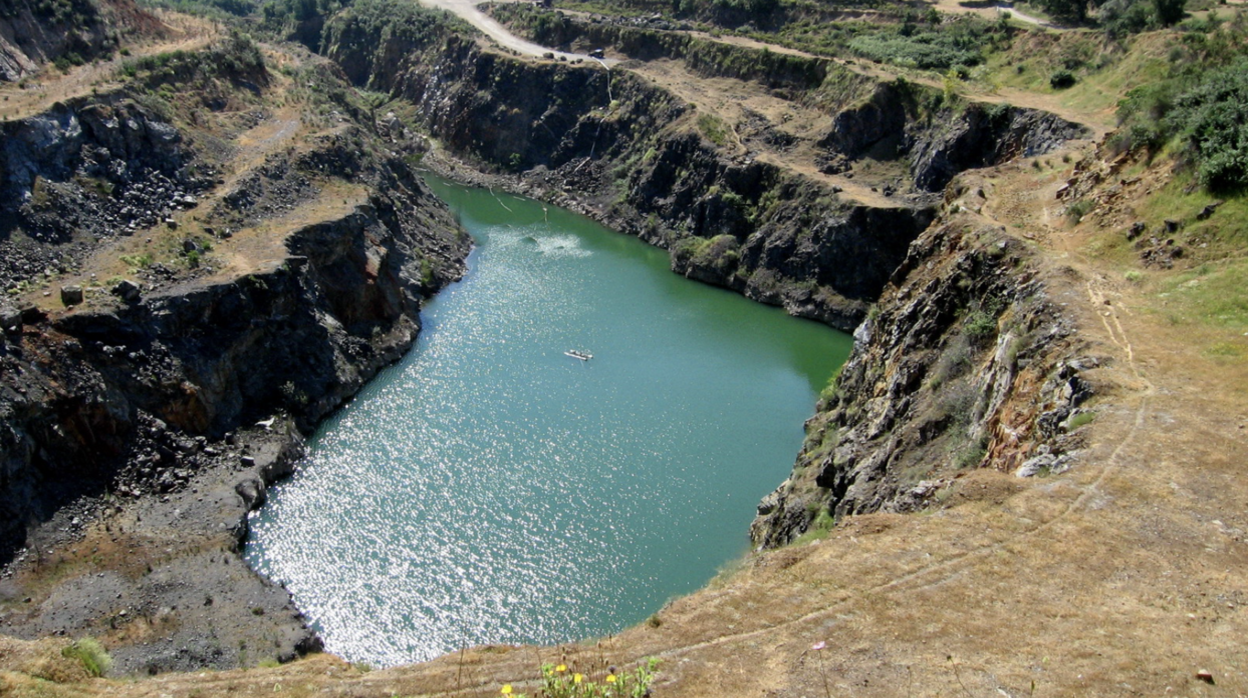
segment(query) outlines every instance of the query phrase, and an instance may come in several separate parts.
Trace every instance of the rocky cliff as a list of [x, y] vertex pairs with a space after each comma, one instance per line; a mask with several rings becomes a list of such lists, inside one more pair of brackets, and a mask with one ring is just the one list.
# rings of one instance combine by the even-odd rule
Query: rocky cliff
[[441, 209], [405, 172], [408, 182], [391, 181], [374, 198], [345, 217], [297, 230], [286, 242], [291, 254], [281, 266], [222, 283], [189, 282], [114, 308], [70, 312], [45, 322], [34, 309], [12, 325], [1, 347], [5, 364], [4, 425], [3, 538], [10, 553], [20, 543], [25, 521], [47, 517], [71, 495], [111, 485], [117, 472], [128, 464], [147, 474], [152, 453], [133, 453], [141, 413], [157, 418], [187, 435], [219, 439], [232, 430], [278, 411], [290, 412], [305, 430], [352, 394], [379, 368], [397, 359], [416, 337], [420, 300], [460, 273], [467, 244], [444, 212], [421, 219], [408, 215], [414, 208]]
[[869, 317], [855, 332], [855, 345], [849, 359], [820, 402], [817, 414], [807, 423], [807, 439], [791, 477], [761, 503], [750, 533], [757, 546], [772, 547], [788, 543], [814, 526], [825, 526], [846, 515], [879, 511], [911, 512], [938, 502], [952, 480], [970, 469], [987, 466], [1022, 476], [1066, 470], [1081, 447], [1082, 406], [1094, 388], [1080, 373], [1099, 364], [1077, 337], [1073, 323], [1047, 294], [1043, 264], [1035, 258], [1025, 243], [963, 208], [975, 194], [955, 185], [944, 215], [915, 241]]
[[[688, 104], [628, 72], [552, 62], [535, 63], [485, 51], [456, 34], [425, 27], [421, 32], [394, 32], [391, 36], [420, 36], [416, 39], [393, 39], [347, 12], [330, 22], [325, 32], [325, 52], [359, 82], [400, 95], [416, 105], [431, 132], [456, 154], [493, 170], [519, 175], [523, 192], [582, 208], [624, 231], [671, 250], [677, 271], [851, 329], [904, 253], [905, 245], [931, 220], [927, 206], [903, 204], [881, 211], [837, 199], [827, 186], [798, 177], [770, 164], [731, 157], [686, 127], [696, 116]], [[846, 254], [862, 255], [854, 266], [819, 265]], [[392, 55], [405, 56], [395, 65], [378, 66]], [[813, 232], [798, 227], [813, 223]]]
[[[176, 104], [153, 99], [145, 88], [71, 100], [39, 115], [5, 124], [0, 183], [8, 195], [3, 244], [13, 251], [2, 281], [25, 300], [0, 301], [0, 554], [0, 630], [18, 635], [91, 634], [105, 639], [124, 673], [232, 665], [286, 657], [320, 646], [282, 589], [256, 576], [238, 559], [249, 511], [263, 502], [266, 485], [290, 471], [302, 451], [302, 435], [409, 348], [418, 333], [421, 302], [462, 274], [470, 241], [400, 153], [401, 127], [393, 135], [345, 100], [317, 124], [267, 113], [250, 102], [252, 90], [270, 90], [263, 65], [229, 60], [231, 75], [210, 68], [216, 90]], [[199, 80], [217, 56], [259, 55], [252, 47], [227, 45], [197, 55], [178, 54], [140, 66], [135, 79], [161, 85]], [[323, 61], [305, 56], [310, 66], [300, 85], [316, 85], [327, 100], [344, 98], [340, 81]], [[27, 291], [63, 274], [61, 296]], [[224, 139], [242, 132], [263, 147], [234, 148]], [[308, 130], [295, 149], [279, 139], [301, 128]], [[52, 584], [43, 583], [49, 564], [61, 570]], [[247, 113], [226, 107], [253, 104]]]
[[87, 0], [44, 0], [37, 2], [19, 2], [4, 0], [0, 3], [0, 80], [13, 82], [35, 73], [45, 64], [53, 62], [67, 66], [80, 64], [117, 51], [121, 34], [159, 35], [162, 30], [158, 21], [128, 0], [110, 0], [98, 3]]
[[[800, 173], [727, 147], [747, 126], [724, 123], [627, 68], [607, 70], [596, 64], [528, 61], [486, 51], [432, 13], [405, 13], [391, 23], [377, 21], [377, 11], [356, 8], [341, 12], [326, 25], [322, 48], [357, 83], [404, 98], [416, 105], [428, 129], [456, 156], [510, 177], [520, 191], [586, 211], [615, 227], [671, 251], [673, 270], [847, 330], [858, 325], [915, 238], [931, 222], [938, 192], [958, 171], [1053, 148], [1084, 130], [1051, 114], [1006, 106], [948, 102], [940, 92], [901, 81], [879, 83], [823, 60], [723, 44], [680, 33], [576, 22], [562, 15], [529, 8], [495, 9], [539, 40], [556, 36], [568, 47], [599, 39], [630, 55], [680, 60], [695, 75], [731, 78], [760, 86], [774, 96], [824, 112], [826, 125], [810, 147], [826, 171], [839, 172], [868, 157], [905, 164], [907, 182], [879, 182], [887, 202], [849, 196], [827, 179]], [[786, 142], [779, 123], [759, 127]]]
[[402, 53], [425, 56], [396, 71], [376, 68], [377, 57], [393, 53], [380, 33], [365, 40], [348, 12], [328, 24], [328, 55], [356, 67], [356, 78], [411, 100], [450, 150], [485, 167], [515, 173], [521, 190], [562, 203], [574, 202], [618, 228], [671, 251], [673, 270], [847, 330], [857, 328], [854, 353], [808, 426], [808, 440], [792, 477], [764, 501], [751, 534], [758, 545], [775, 546], [792, 540], [815, 524], [853, 513], [914, 510], [932, 503], [959, 472], [984, 465], [1025, 474], [1066, 468], [1079, 443], [1080, 406], [1092, 392], [1079, 373], [1095, 361], [1081, 356], [1070, 323], [1049, 299], [1025, 244], [963, 209], [975, 209], [975, 192], [956, 185], [935, 224], [937, 206], [921, 192], [940, 192], [962, 172], [1048, 151], [1088, 131], [1052, 114], [1004, 105], [967, 102], [903, 80], [877, 83], [821, 60], [722, 45], [680, 34], [579, 22], [529, 8], [507, 8], [500, 15], [567, 49], [599, 42], [632, 56], [681, 60], [693, 74], [749, 81], [826, 113], [826, 125], [812, 145], [825, 172], [840, 173], [865, 162], [898, 162], [907, 172], [891, 202], [857, 200], [824, 181], [731, 151], [713, 122], [692, 106], [626, 69], [529, 62], [484, 52], [457, 36], [404, 46]]

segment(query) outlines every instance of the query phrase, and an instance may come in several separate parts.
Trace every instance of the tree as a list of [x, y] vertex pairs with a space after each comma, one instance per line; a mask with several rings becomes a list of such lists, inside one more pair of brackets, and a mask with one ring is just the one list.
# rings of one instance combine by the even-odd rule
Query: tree
[[1088, 15], [1088, 5], [1087, 0], [1043, 0], [1042, 5], [1047, 12], [1060, 20], [1076, 24], [1082, 24], [1086, 22]]
[[1186, 0], [1153, 0], [1153, 4], [1155, 15], [1159, 23], [1164, 26], [1172, 26], [1181, 20], [1185, 13], [1185, 8]]

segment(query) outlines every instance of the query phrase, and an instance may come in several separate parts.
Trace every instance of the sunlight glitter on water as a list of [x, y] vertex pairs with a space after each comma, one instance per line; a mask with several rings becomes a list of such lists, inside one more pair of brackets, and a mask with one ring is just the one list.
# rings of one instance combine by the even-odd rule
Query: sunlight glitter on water
[[[269, 504], [253, 518], [247, 558], [257, 570], [285, 583], [332, 651], [354, 661], [391, 666], [486, 642], [555, 642], [614, 632], [653, 613], [671, 596], [691, 592], [747, 547], [746, 531], [757, 501], [786, 476], [802, 439], [802, 421], [811, 414], [816, 394], [848, 352], [847, 336], [670, 274], [665, 254], [574, 215], [530, 201], [454, 187], [441, 188], [480, 245], [473, 255], [470, 275], [427, 306], [417, 347], [323, 425], [312, 441], [312, 455], [291, 480], [274, 488]], [[586, 363], [563, 355], [570, 348], [590, 350], [596, 358]]]

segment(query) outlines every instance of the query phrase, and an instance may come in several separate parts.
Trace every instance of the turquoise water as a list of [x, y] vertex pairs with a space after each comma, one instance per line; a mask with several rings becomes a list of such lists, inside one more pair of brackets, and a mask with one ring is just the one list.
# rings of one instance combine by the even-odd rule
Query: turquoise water
[[[748, 547], [747, 530], [758, 500], [786, 477], [803, 438], [802, 427], [821, 389], [849, 352], [849, 336], [670, 273], [667, 254], [571, 213], [525, 199], [434, 182], [477, 242], [467, 278], [443, 291], [422, 313], [424, 328], [415, 348], [324, 424], [311, 440], [311, 457], [254, 518], [246, 558], [258, 571], [284, 582], [334, 654], [378, 665], [402, 664], [480, 643], [551, 643], [612, 633], [646, 618], [670, 598], [699, 588]], [[588, 363], [564, 355], [571, 348], [593, 353]]]

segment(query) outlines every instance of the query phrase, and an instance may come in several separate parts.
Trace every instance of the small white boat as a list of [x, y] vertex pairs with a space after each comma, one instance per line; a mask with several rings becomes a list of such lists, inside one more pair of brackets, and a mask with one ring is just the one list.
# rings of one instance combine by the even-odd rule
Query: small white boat
[[564, 354], [570, 357], [578, 359], [582, 361], [587, 361], [593, 358], [593, 355], [587, 352], [576, 350], [569, 350], [564, 352]]

